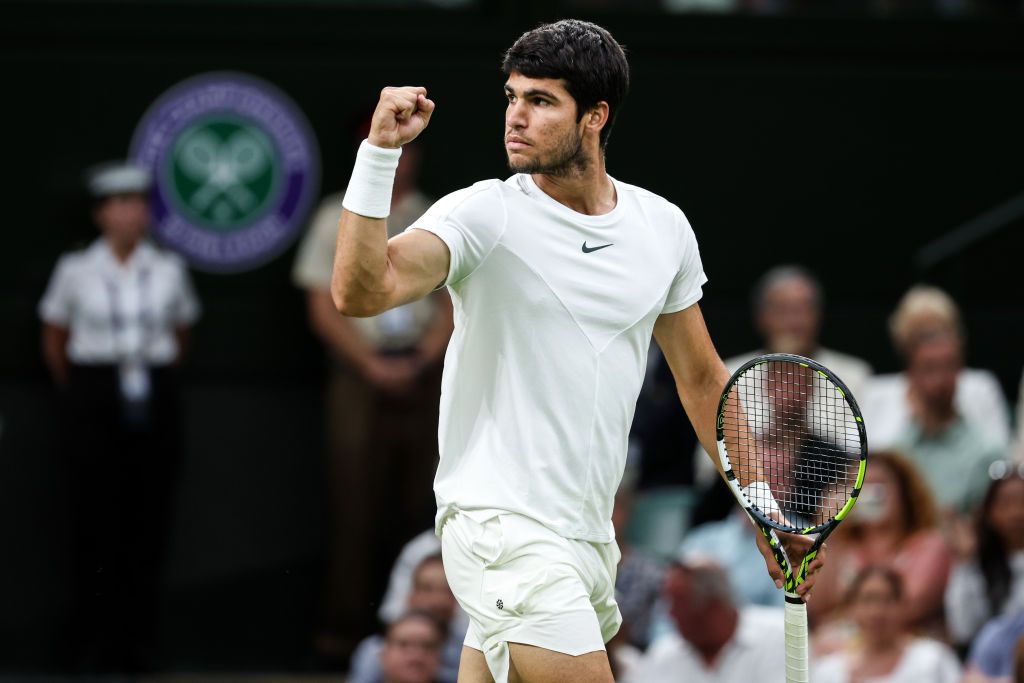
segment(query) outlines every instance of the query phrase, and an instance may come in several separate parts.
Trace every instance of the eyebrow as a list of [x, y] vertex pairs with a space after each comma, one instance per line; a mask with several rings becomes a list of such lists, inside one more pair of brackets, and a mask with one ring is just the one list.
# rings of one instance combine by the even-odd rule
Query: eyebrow
[[[545, 97], [554, 101], [559, 101], [559, 98], [553, 92], [538, 88], [529, 88], [523, 92], [520, 96], [526, 98], [534, 97], [538, 96]], [[511, 94], [516, 95], [515, 89], [507, 84], [504, 87], [505, 92]]]

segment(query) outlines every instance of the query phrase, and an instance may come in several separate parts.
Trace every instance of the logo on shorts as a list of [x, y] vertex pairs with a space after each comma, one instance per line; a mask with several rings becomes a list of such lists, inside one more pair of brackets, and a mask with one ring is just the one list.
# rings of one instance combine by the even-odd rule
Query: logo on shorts
[[133, 136], [130, 157], [151, 170], [154, 178], [152, 205], [154, 236], [181, 254], [194, 266], [206, 270], [236, 273], [265, 263], [289, 246], [299, 233], [318, 190], [319, 161], [316, 141], [303, 114], [286, 95], [265, 81], [238, 73], [212, 73], [193, 77], [169, 89], [146, 111]]
[[496, 602], [496, 607], [500, 610], [502, 610], [504, 605], [502, 600], [498, 599]]

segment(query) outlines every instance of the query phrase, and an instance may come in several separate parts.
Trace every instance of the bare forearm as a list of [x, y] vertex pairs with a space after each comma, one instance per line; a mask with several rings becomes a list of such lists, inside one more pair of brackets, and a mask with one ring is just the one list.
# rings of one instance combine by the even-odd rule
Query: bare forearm
[[717, 455], [717, 442], [715, 426], [717, 417], [718, 405], [722, 391], [730, 376], [724, 365], [720, 360], [713, 366], [708, 368], [702, 376], [694, 381], [685, 384], [677, 382], [677, 389], [680, 400], [694, 428], [699, 440], [721, 475], [722, 467]]
[[56, 384], [60, 386], [66, 386], [69, 380], [69, 361], [66, 348], [69, 335], [67, 330], [51, 325], [46, 325], [43, 330], [42, 343], [42, 351], [45, 362]]
[[394, 287], [394, 279], [390, 270], [386, 218], [369, 218], [344, 210], [339, 223], [331, 288], [332, 299], [337, 310], [345, 315], [362, 316], [374, 315], [384, 310], [390, 294]]

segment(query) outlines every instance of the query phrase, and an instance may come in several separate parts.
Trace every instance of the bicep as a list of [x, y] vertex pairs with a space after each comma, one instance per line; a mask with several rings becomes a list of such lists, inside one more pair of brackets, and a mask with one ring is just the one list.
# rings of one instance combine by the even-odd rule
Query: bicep
[[390, 267], [394, 278], [394, 287], [391, 306], [399, 306], [424, 297], [445, 283], [449, 272], [450, 254], [447, 245], [435, 234], [429, 231], [416, 229], [404, 232], [390, 239], [388, 243], [388, 255]]

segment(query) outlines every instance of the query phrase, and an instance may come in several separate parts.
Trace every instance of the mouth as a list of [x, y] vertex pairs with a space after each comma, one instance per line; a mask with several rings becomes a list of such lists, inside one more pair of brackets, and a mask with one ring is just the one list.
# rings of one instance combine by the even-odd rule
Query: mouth
[[518, 136], [508, 136], [505, 140], [505, 145], [507, 149], [512, 151], [524, 149], [531, 145], [526, 140]]

